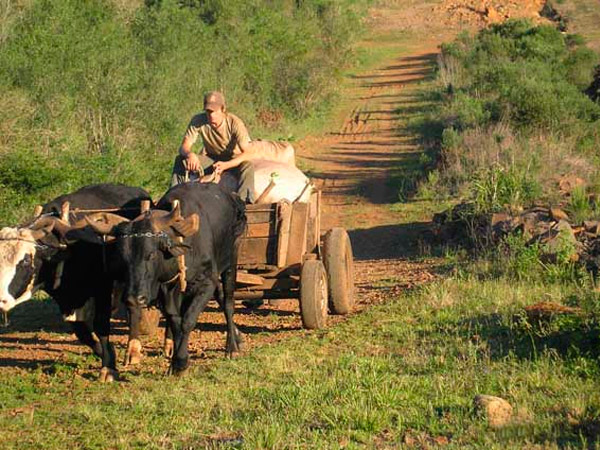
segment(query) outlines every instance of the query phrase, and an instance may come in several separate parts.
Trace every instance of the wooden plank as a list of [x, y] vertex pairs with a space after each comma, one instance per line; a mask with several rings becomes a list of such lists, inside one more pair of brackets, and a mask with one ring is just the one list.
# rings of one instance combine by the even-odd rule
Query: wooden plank
[[253, 223], [248, 225], [247, 231], [245, 237], [253, 238], [254, 237], [265, 237], [276, 236], [275, 225], [274, 223], [269, 222], [267, 223]]
[[237, 272], [236, 279], [236, 283], [241, 284], [260, 286], [264, 284], [265, 280], [263, 277], [256, 275], [243, 272]]
[[290, 229], [292, 210], [292, 205], [286, 202], [282, 202], [280, 205], [279, 214], [280, 219], [279, 226], [278, 235], [277, 262], [278, 267], [284, 267], [287, 262], [287, 256], [290, 234]]
[[276, 239], [272, 238], [265, 237], [261, 238], [245, 238], [241, 240], [238, 265], [251, 264], [273, 264], [276, 256]]
[[319, 215], [318, 206], [318, 195], [311, 195], [309, 201], [307, 227], [307, 244], [306, 251], [310, 253], [314, 253], [317, 251], [318, 241], [320, 237], [318, 229], [318, 213]]
[[248, 210], [246, 211], [246, 215], [248, 224], [261, 223], [268, 223], [276, 221], [276, 211], [274, 207], [273, 209], [256, 211]]
[[286, 265], [302, 262], [302, 256], [306, 251], [307, 226], [308, 214], [308, 203], [295, 203], [292, 208], [292, 214], [290, 228], [290, 238], [286, 260]]

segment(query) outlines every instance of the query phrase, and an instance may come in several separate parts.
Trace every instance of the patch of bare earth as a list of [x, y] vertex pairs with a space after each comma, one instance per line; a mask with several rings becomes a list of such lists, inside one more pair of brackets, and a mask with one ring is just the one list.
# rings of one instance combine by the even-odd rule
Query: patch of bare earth
[[[450, 2], [388, 1], [389, 7], [372, 10], [368, 21], [379, 37], [405, 31], [415, 33], [410, 43], [378, 68], [349, 78], [345, 87], [340, 119], [334, 131], [324, 135], [308, 137], [297, 144], [300, 158], [309, 167], [323, 193], [322, 223], [323, 231], [338, 225], [349, 230], [354, 250], [358, 313], [370, 305], [384, 302], [417, 285], [434, 279], [437, 261], [418, 258], [422, 232], [428, 228], [428, 223], [406, 223], [401, 210], [392, 211], [388, 206], [398, 200], [397, 188], [390, 185], [389, 180], [394, 170], [417, 159], [423, 150], [411, 132], [401, 126], [421, 106], [416, 90], [418, 84], [432, 75], [439, 44], [451, 38], [458, 29], [445, 26], [445, 20], [454, 21]], [[0, 329], [0, 373], [8, 371], [29, 371], [36, 368], [53, 373], [57, 362], [78, 367], [73, 361], [79, 355], [89, 355], [89, 350], [78, 343], [51, 302], [29, 302], [16, 308], [11, 317], [11, 325]], [[270, 345], [289, 336], [309, 333], [302, 329], [297, 300], [268, 303], [256, 310], [237, 305], [235, 320], [245, 337], [247, 352], [258, 346]], [[191, 356], [196, 363], [223, 355], [226, 330], [222, 313], [212, 306], [201, 317], [197, 328], [190, 340]], [[166, 370], [167, 363], [161, 354], [162, 336], [149, 336], [144, 339], [146, 357], [141, 365], [123, 371], [154, 373]], [[126, 323], [122, 320], [113, 320], [114, 341], [120, 356], [124, 353], [126, 342]], [[390, 39], [380, 41], [376, 37], [364, 46], [395, 45]], [[91, 379], [99, 363], [90, 364], [82, 375]], [[339, 322], [343, 317], [330, 316], [329, 325]], [[454, 4], [468, 3], [458, 0]]]

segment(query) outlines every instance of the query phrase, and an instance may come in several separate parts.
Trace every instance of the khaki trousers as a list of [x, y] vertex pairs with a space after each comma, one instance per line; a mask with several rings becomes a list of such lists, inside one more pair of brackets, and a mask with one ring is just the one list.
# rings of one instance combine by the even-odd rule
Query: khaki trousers
[[[235, 175], [239, 182], [237, 191], [243, 201], [250, 203], [254, 202], [254, 168], [250, 162], [245, 161], [237, 167], [229, 170]], [[184, 159], [181, 155], [177, 155], [174, 162], [171, 181], [171, 187], [186, 182], [186, 169], [183, 163]], [[204, 154], [200, 154], [199, 157], [201, 168], [201, 172], [192, 173], [188, 173], [189, 178], [188, 181], [195, 181], [205, 175], [212, 173], [212, 165], [217, 161]]]

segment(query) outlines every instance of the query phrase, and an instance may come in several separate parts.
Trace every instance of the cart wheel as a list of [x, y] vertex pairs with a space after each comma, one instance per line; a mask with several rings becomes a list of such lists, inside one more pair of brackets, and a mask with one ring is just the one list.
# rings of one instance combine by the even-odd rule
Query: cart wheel
[[354, 284], [353, 257], [350, 239], [345, 229], [337, 227], [329, 230], [325, 236], [324, 243], [324, 263], [327, 271], [328, 279], [329, 306], [332, 313], [344, 315], [352, 311], [355, 302], [354, 295]]
[[303, 326], [308, 329], [318, 329], [322, 328], [326, 325], [327, 317], [327, 277], [324, 265], [320, 260], [307, 260], [302, 267], [300, 282], [300, 307]]

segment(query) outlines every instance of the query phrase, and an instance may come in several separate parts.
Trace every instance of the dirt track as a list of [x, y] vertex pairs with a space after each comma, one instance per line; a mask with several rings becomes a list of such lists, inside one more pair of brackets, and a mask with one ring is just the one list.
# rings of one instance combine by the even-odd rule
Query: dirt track
[[[341, 225], [349, 230], [354, 247], [356, 280], [359, 311], [374, 303], [378, 303], [412, 286], [432, 279], [433, 262], [418, 262], [414, 257], [418, 252], [419, 237], [427, 225], [422, 223], [404, 223], [402, 211], [393, 212], [388, 205], [397, 201], [397, 188], [389, 185], [388, 180], [394, 169], [419, 157], [422, 150], [407, 127], [403, 126], [420, 105], [415, 87], [432, 74], [438, 45], [453, 32], [428, 27], [432, 7], [408, 1], [409, 8], [372, 11], [371, 20], [377, 29], [384, 33], [423, 26], [427, 37], [402, 50], [375, 70], [348, 78], [343, 94], [344, 102], [340, 107], [339, 126], [332, 132], [322, 136], [312, 136], [297, 144], [299, 155], [306, 165], [314, 169], [316, 181], [323, 191], [324, 207], [322, 213], [323, 229]], [[71, 365], [75, 354], [87, 355], [89, 350], [79, 344], [62, 321], [53, 303], [29, 302], [15, 309], [11, 315], [11, 326], [0, 330], [0, 372], [37, 369], [52, 372], [56, 362]], [[246, 351], [306, 332], [302, 330], [297, 301], [285, 301], [252, 310], [237, 306], [235, 319], [240, 329], [246, 336]], [[190, 349], [194, 363], [224, 355], [225, 329], [222, 313], [210, 308], [203, 316], [191, 339]], [[146, 337], [145, 342], [146, 357], [141, 365], [129, 370], [154, 372], [166, 370], [167, 363], [160, 353], [161, 337]], [[122, 359], [126, 341], [126, 330], [123, 321], [115, 321], [117, 351]], [[99, 365], [90, 362], [82, 376], [93, 377]], [[330, 325], [345, 319], [330, 316]], [[363, 44], [367, 47], [381, 44], [375, 40]]]

